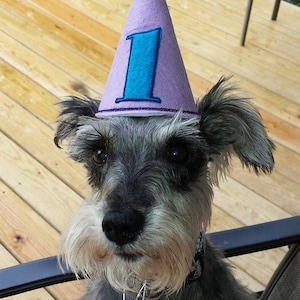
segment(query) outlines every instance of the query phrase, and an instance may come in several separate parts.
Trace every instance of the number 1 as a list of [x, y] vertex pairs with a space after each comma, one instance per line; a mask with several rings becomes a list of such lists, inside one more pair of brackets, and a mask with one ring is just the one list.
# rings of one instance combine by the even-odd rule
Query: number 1
[[125, 101], [147, 101], [161, 103], [161, 98], [153, 96], [153, 89], [155, 81], [156, 68], [157, 64], [160, 43], [161, 35], [161, 28], [157, 28], [146, 32], [137, 33], [127, 36], [127, 40], [131, 40], [131, 45], [126, 78], [123, 94], [123, 98], [118, 98], [114, 101], [117, 103]]

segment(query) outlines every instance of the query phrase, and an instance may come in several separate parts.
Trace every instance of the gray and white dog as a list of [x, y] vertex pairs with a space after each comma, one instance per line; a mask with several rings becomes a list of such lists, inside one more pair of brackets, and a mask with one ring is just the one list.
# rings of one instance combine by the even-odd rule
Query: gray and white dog
[[62, 141], [67, 140], [69, 156], [86, 167], [91, 188], [91, 195], [83, 204], [62, 236], [61, 251], [64, 260], [76, 274], [91, 279], [87, 293], [82, 299], [182, 299], [186, 300], [201, 299], [224, 299], [231, 300], [251, 299], [255, 297], [235, 280], [228, 264], [224, 261], [221, 253], [213, 247], [204, 234], [210, 222], [213, 193], [212, 186], [218, 184], [218, 177], [226, 175], [229, 168], [231, 156], [236, 154], [244, 165], [258, 174], [271, 172], [274, 164], [272, 153], [274, 147], [267, 135], [260, 116], [254, 107], [233, 88], [227, 83], [227, 79], [222, 78], [197, 105], [201, 119], [183, 119], [180, 111], [174, 116], [95, 118], [99, 102], [89, 98], [69, 97], [60, 103], [61, 109], [54, 141], [58, 147]]

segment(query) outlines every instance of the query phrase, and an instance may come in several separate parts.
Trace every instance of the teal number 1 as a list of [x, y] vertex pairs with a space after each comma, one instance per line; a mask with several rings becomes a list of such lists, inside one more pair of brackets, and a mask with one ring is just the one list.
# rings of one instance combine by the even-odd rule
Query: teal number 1
[[161, 98], [153, 96], [153, 90], [155, 79], [156, 68], [158, 57], [159, 48], [161, 36], [161, 28], [157, 28], [146, 32], [137, 33], [127, 36], [127, 40], [131, 40], [131, 46], [129, 58], [125, 84], [122, 98], [118, 98], [114, 101], [117, 103], [125, 101], [148, 101], [161, 103]]

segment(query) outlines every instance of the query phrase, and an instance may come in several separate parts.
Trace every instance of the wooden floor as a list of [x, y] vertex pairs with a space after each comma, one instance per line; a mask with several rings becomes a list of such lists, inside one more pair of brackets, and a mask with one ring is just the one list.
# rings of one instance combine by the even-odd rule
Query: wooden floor
[[[52, 142], [57, 110], [54, 104], [60, 96], [77, 93], [71, 87], [74, 82], [84, 82], [89, 89], [91, 96], [99, 96], [102, 92], [129, 6], [130, 0], [15, 0], [0, 0], [0, 9], [0, 226], [0, 268], [41, 258], [56, 254], [58, 238], [67, 221], [80, 204], [87, 191], [83, 169], [66, 158], [64, 152], [56, 148]], [[268, 131], [278, 148], [275, 155], [276, 165], [273, 175], [257, 177], [245, 170], [235, 160], [232, 174], [216, 193], [213, 218], [210, 230], [215, 231], [298, 215], [300, 210], [300, 9], [282, 1], [277, 22], [269, 21], [274, 0], [255, 0], [245, 48], [240, 47], [239, 42], [245, 9], [247, 1], [169, 0], [168, 2], [184, 60], [195, 96], [202, 97], [221, 75], [234, 75], [233, 79], [253, 100], [261, 112]], [[262, 289], [286, 250], [283, 248], [232, 259], [238, 277], [251, 288], [258, 290]], [[75, 299], [83, 293], [83, 282], [73, 282], [17, 296], [10, 299]]]

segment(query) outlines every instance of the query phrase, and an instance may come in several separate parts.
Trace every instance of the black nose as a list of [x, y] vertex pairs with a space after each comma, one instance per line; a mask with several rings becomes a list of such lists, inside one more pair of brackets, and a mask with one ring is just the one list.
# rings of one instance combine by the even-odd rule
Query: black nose
[[115, 211], [111, 211], [106, 213], [102, 222], [102, 227], [103, 231], [108, 239], [113, 242], [120, 246], [133, 242], [136, 239], [143, 228], [144, 224], [144, 219], [143, 215], [139, 212], [132, 210], [125, 212]]

